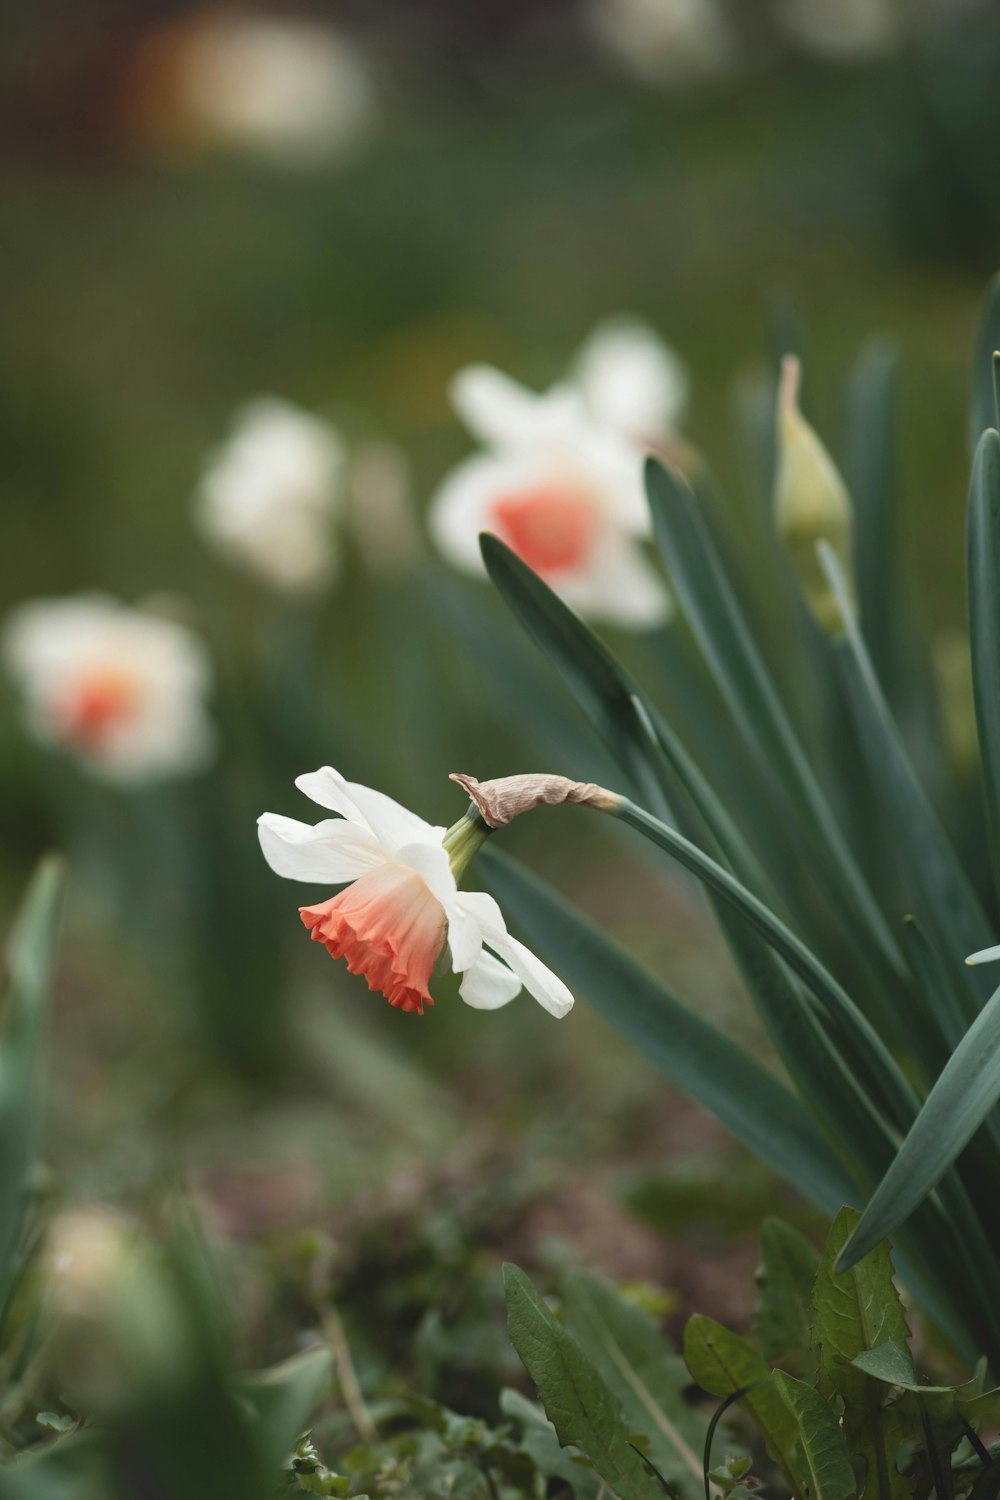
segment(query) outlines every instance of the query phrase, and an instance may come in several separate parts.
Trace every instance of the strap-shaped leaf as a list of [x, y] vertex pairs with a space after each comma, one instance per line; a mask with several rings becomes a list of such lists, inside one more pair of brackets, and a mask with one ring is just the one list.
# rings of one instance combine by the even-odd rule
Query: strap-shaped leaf
[[[840, 672], [871, 778], [887, 810], [895, 833], [896, 854], [904, 870], [920, 924], [932, 946], [960, 972], [966, 955], [990, 945], [992, 934], [981, 907], [915, 773], [883, 695], [855, 619], [840, 566], [831, 549], [821, 542], [818, 549], [823, 567], [839, 599], [845, 634], [831, 646]], [[962, 992], [966, 999], [966, 1020], [972, 1016], [987, 991], [981, 981], [968, 977]], [[942, 1013], [940, 1020], [946, 1035], [954, 1027], [956, 1018]], [[946, 990], [939, 997], [947, 1002]]]
[[646, 484], [656, 540], [678, 600], [748, 749], [791, 791], [802, 826], [823, 865], [824, 874], [837, 889], [884, 964], [897, 973], [903, 968], [898, 946], [844, 836], [843, 831], [795, 733], [719, 559], [693, 495], [681, 479], [652, 458], [646, 466]]
[[896, 448], [896, 392], [899, 360], [897, 346], [881, 337], [866, 343], [852, 371], [848, 391], [848, 446], [846, 476], [855, 507], [854, 569], [864, 630], [875, 661], [887, 681], [894, 668], [897, 609], [891, 509], [895, 492]]
[[974, 696], [982, 768], [988, 838], [995, 878], [1000, 886], [1000, 434], [991, 427], [982, 433], [975, 453], [969, 492], [967, 547], [967, 568]]
[[810, 1200], [831, 1213], [855, 1193], [835, 1156], [798, 1100], [781, 1081], [765, 1071], [733, 1043], [697, 1016], [547, 886], [508, 857], [491, 850], [479, 856], [486, 883], [535, 948], [624, 1035], [629, 1038], [649, 1061], [708, 1110]]
[[1000, 271], [989, 280], [985, 295], [974, 355], [971, 412], [971, 448], [975, 450], [986, 428], [997, 426], [998, 420], [994, 380], [993, 355], [1000, 347]]
[[839, 1269], [846, 1269], [895, 1232], [931, 1193], [1000, 1098], [1000, 993], [998, 989], [973, 1023], [947, 1063], [840, 1257]]

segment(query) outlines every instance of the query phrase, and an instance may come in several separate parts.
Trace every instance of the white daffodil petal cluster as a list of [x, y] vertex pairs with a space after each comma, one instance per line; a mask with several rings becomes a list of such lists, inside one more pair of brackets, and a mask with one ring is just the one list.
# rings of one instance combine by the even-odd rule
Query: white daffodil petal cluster
[[247, 403], [236, 413], [230, 437], [208, 456], [195, 497], [195, 518], [204, 537], [222, 553], [251, 571], [277, 591], [291, 594], [312, 593], [328, 581], [335, 569], [338, 554], [332, 526], [341, 505], [346, 453], [339, 435], [330, 424], [285, 400], [266, 396]]
[[467, 571], [481, 571], [478, 537], [484, 530], [498, 535], [579, 613], [630, 629], [652, 628], [668, 618], [671, 605], [665, 586], [641, 547], [651, 531], [642, 478], [644, 449], [669, 439], [675, 432], [687, 398], [687, 377], [679, 360], [649, 329], [630, 320], [616, 320], [596, 330], [582, 350], [571, 379], [537, 395], [490, 366], [476, 365], [460, 370], [451, 384], [453, 406], [483, 450], [462, 462], [446, 476], [431, 505], [430, 526], [437, 547], [450, 562]]
[[121, 784], [136, 784], [196, 771], [211, 757], [215, 739], [205, 702], [212, 676], [208, 656], [199, 640], [186, 626], [96, 593], [61, 599], [33, 599], [12, 611], [1, 638], [4, 664], [23, 694], [28, 728], [40, 742], [65, 749], [94, 774]]
[[571, 1009], [574, 999], [560, 979], [508, 933], [499, 906], [488, 893], [459, 891], [444, 842], [445, 828], [429, 824], [384, 794], [347, 780], [330, 766], [296, 778], [297, 787], [320, 806], [338, 815], [314, 825], [266, 812], [257, 820], [261, 848], [271, 868], [283, 877], [316, 885], [350, 884], [342, 893], [319, 905], [300, 909], [305, 923], [335, 957], [346, 957], [352, 972], [365, 974], [371, 988], [380, 990], [399, 1008], [416, 1012], [433, 1002], [427, 989], [431, 974], [446, 945], [452, 970], [461, 975], [460, 995], [467, 1004], [478, 1009], [499, 1009], [525, 988], [550, 1013], [561, 1018]]

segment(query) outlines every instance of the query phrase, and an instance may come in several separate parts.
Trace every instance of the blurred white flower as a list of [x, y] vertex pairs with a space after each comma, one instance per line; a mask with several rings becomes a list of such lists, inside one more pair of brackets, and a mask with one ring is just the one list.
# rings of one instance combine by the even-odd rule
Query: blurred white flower
[[732, 39], [724, 16], [716, 0], [587, 0], [585, 15], [594, 37], [640, 78], [651, 83], [672, 86], [690, 85], [729, 72], [736, 61]]
[[642, 483], [642, 448], [621, 433], [592, 420], [580, 391], [566, 384], [538, 396], [490, 366], [470, 366], [455, 376], [450, 394], [459, 416], [489, 451], [462, 461], [445, 479], [432, 503], [429, 520], [433, 536], [444, 556], [467, 571], [483, 571], [477, 536], [484, 530], [499, 536], [579, 613], [632, 629], [651, 628], [667, 619], [671, 605], [665, 587], [639, 545], [651, 528]]
[[315, 591], [333, 574], [337, 553], [331, 525], [340, 505], [346, 455], [339, 435], [330, 424], [286, 401], [268, 396], [248, 403], [236, 413], [230, 438], [210, 453], [196, 493], [196, 520], [203, 535], [219, 550], [252, 571], [275, 589], [292, 593]]
[[38, 741], [63, 748], [96, 775], [120, 784], [137, 784], [192, 772], [205, 765], [214, 747], [214, 733], [204, 705], [212, 677], [208, 657], [198, 638], [185, 626], [95, 593], [60, 599], [26, 601], [9, 615], [1, 640], [4, 663], [24, 695], [28, 726]]
[[581, 391], [588, 413], [598, 422], [612, 428], [641, 443], [654, 446], [677, 435], [687, 404], [690, 386], [687, 370], [679, 356], [648, 325], [629, 317], [617, 317], [599, 324], [581, 347], [574, 366], [575, 381]]
[[374, 95], [368, 68], [357, 49], [323, 21], [299, 16], [271, 16], [244, 10], [205, 10], [154, 33], [137, 59], [131, 88], [138, 125], [144, 131], [177, 148], [236, 147], [266, 155], [285, 165], [311, 167], [342, 155], [369, 127], [374, 113]]
[[788, 32], [806, 50], [836, 60], [850, 60], [883, 52], [891, 48], [899, 38], [903, 18], [898, 0], [780, 0], [778, 14]]

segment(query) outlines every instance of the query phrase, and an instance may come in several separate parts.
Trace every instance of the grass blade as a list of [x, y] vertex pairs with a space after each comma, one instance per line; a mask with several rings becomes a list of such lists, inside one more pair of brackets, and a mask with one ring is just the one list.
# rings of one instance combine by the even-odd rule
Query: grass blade
[[967, 546], [967, 569], [974, 697], [981, 759], [989, 845], [995, 880], [1000, 889], [1000, 434], [991, 427], [980, 436], [973, 463], [969, 496]]

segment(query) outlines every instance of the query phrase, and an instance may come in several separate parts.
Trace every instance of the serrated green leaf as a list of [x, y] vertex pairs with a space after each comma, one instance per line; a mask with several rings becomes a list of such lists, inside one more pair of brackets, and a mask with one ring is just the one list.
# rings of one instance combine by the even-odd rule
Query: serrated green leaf
[[561, 1442], [580, 1449], [620, 1500], [662, 1500], [662, 1489], [630, 1442], [630, 1434], [617, 1399], [574, 1340], [549, 1309], [528, 1278], [518, 1267], [508, 1264], [504, 1268], [509, 1333], [515, 1348], [534, 1382], [546, 1412]]
[[499, 1402], [501, 1413], [519, 1423], [521, 1430], [521, 1448], [531, 1459], [543, 1479], [557, 1478], [571, 1487], [576, 1500], [595, 1500], [602, 1483], [586, 1459], [561, 1444], [555, 1429], [541, 1408], [513, 1389], [506, 1389], [501, 1392]]
[[725, 1398], [742, 1391], [740, 1402], [753, 1416], [764, 1438], [768, 1453], [783, 1469], [792, 1483], [798, 1471], [795, 1449], [797, 1433], [796, 1421], [775, 1389], [771, 1371], [759, 1353], [747, 1341], [707, 1316], [695, 1314], [686, 1324], [684, 1338], [684, 1358], [693, 1379], [710, 1394]]
[[841, 1252], [859, 1220], [856, 1210], [845, 1208], [833, 1221], [816, 1279], [813, 1297], [813, 1343], [817, 1353], [817, 1378], [819, 1391], [828, 1401], [842, 1400], [844, 1432], [851, 1458], [865, 1467], [866, 1483], [883, 1500], [901, 1500], [912, 1493], [912, 1484], [898, 1472], [895, 1459], [900, 1443], [908, 1433], [905, 1415], [887, 1401], [887, 1393], [854, 1363], [858, 1356], [892, 1343], [901, 1351], [909, 1348], [909, 1330], [895, 1284], [888, 1245], [882, 1244], [845, 1273], [835, 1270]]
[[756, 1328], [765, 1360], [772, 1362], [791, 1353], [802, 1354], [808, 1349], [810, 1338], [810, 1313], [813, 1289], [820, 1258], [818, 1252], [800, 1232], [777, 1218], [769, 1217], [764, 1220], [761, 1229], [761, 1263], [756, 1275], [759, 1294], [756, 1310]]
[[489, 849], [479, 857], [486, 884], [538, 952], [616, 1028], [635, 1043], [645, 1057], [712, 1113], [810, 1200], [831, 1213], [852, 1193], [847, 1177], [806, 1112], [784, 1084], [766, 1072], [730, 1040], [698, 1017], [539, 879], [509, 857]]
[[639, 1307], [620, 1296], [612, 1285], [596, 1275], [580, 1272], [566, 1277], [562, 1292], [564, 1324], [619, 1399], [629, 1428], [649, 1438], [647, 1455], [659, 1472], [691, 1496], [701, 1496], [703, 1480], [701, 1451], [708, 1422], [684, 1400], [683, 1391], [689, 1380], [686, 1367], [670, 1346], [660, 1329]]
[[[856, 1483], [843, 1432], [829, 1405], [816, 1389], [782, 1371], [775, 1371], [773, 1377], [775, 1389], [792, 1415], [797, 1427], [801, 1468], [805, 1482], [802, 1489], [803, 1500], [846, 1500], [855, 1493]], [[882, 1500], [888, 1492], [879, 1490], [874, 1492]]]

